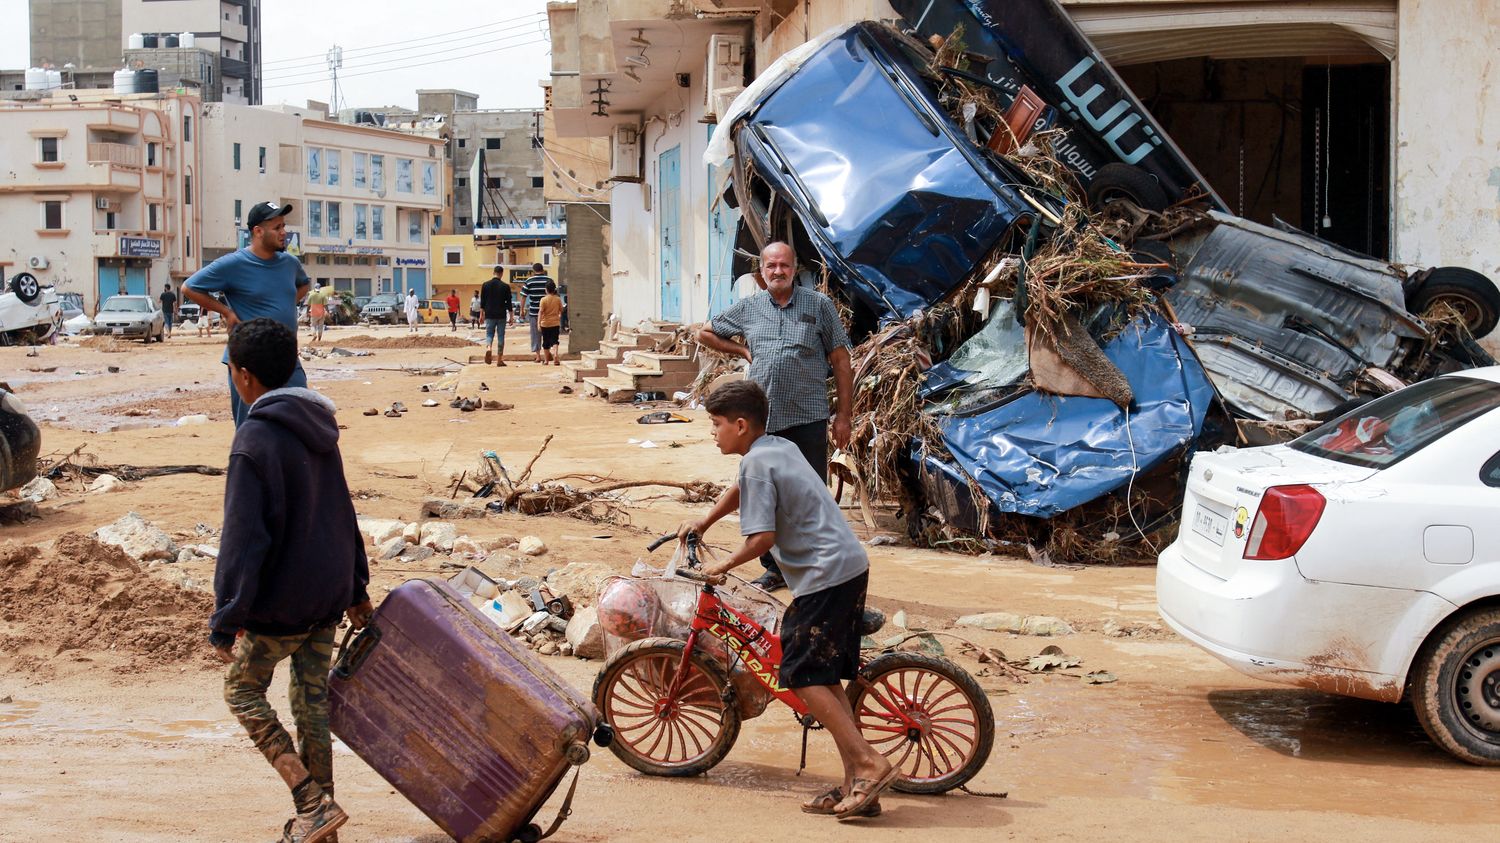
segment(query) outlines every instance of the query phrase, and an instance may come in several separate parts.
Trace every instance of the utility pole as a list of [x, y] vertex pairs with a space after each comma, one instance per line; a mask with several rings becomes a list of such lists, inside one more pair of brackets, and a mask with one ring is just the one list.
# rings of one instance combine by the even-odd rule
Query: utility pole
[[330, 104], [333, 115], [337, 115], [340, 109], [339, 100], [338, 71], [342, 66], [342, 48], [335, 44], [328, 52], [326, 57], [332, 80], [332, 95]]

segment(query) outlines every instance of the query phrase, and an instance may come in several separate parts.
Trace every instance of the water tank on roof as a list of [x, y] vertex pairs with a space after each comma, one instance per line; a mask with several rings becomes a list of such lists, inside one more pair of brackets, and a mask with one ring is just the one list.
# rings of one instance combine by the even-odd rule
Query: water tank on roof
[[117, 94], [127, 94], [135, 92], [135, 71], [127, 68], [115, 72], [113, 76], [113, 91]]
[[47, 70], [47, 81], [46, 90], [53, 90], [61, 89], [62, 85], [62, 75], [60, 70]]
[[179, 37], [180, 46], [184, 48], [193, 48], [195, 45], [195, 34], [192, 32], [183, 32]]
[[131, 33], [128, 38], [128, 49], [142, 49], [144, 46], [144, 35], [140, 33]]
[[24, 86], [26, 90], [43, 90], [46, 86], [47, 71], [42, 68], [26, 68], [24, 75]]
[[157, 34], [145, 34], [143, 37], [143, 47], [149, 49], [153, 49], [157, 48], [159, 44], [159, 40]]
[[159, 75], [157, 70], [153, 69], [140, 69], [135, 72], [135, 93], [159, 93]]
[[162, 38], [162, 46], [165, 48], [177, 48], [179, 45], [179, 39], [177, 35], [173, 34], [168, 34]]

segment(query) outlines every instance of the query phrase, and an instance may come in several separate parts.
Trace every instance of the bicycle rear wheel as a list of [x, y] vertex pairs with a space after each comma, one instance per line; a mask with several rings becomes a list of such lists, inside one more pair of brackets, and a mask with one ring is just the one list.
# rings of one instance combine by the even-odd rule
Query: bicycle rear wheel
[[615, 732], [610, 748], [626, 765], [649, 775], [681, 777], [703, 774], [723, 760], [737, 738], [741, 720], [731, 687], [722, 666], [695, 650], [691, 657], [689, 671], [674, 696], [668, 693], [682, 660], [685, 642], [666, 638], [649, 638], [632, 643], [615, 654], [606, 663], [594, 685], [593, 701]]
[[[974, 777], [988, 760], [994, 737], [993, 711], [984, 692], [966, 671], [946, 659], [914, 653], [898, 652], [876, 657], [860, 671], [861, 680], [848, 684], [847, 693], [861, 735], [902, 772], [891, 786], [898, 791], [922, 794], [942, 793], [961, 786]], [[904, 713], [917, 723], [916, 727], [908, 727], [896, 713]]]

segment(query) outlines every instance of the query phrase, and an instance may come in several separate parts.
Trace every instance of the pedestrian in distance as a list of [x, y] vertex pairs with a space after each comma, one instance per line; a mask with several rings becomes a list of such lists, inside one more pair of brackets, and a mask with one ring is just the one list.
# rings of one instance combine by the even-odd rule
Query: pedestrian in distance
[[477, 329], [481, 327], [482, 313], [482, 305], [479, 291], [476, 290], [471, 299], [470, 304], [469, 312], [470, 328]]
[[507, 365], [504, 359], [506, 324], [513, 310], [512, 290], [503, 277], [503, 267], [495, 266], [493, 276], [482, 285], [479, 297], [485, 320], [485, 364], [489, 365], [493, 359], [502, 367]]
[[[210, 337], [212, 314], [220, 315], [227, 333], [241, 321], [261, 317], [271, 318], [288, 328], [295, 336], [298, 324], [298, 306], [308, 293], [310, 281], [300, 260], [286, 252], [285, 218], [293, 206], [264, 202], [253, 205], [248, 213], [249, 241], [247, 247], [219, 258], [190, 277], [181, 287], [182, 296], [200, 306], [200, 329], [208, 323]], [[231, 379], [230, 384], [231, 411], [237, 427], [244, 422], [250, 408], [241, 401]], [[288, 380], [288, 386], [307, 387], [307, 378], [298, 360]], [[227, 348], [222, 359], [227, 371], [229, 359]], [[222, 295], [222, 302], [214, 294]]]
[[327, 305], [329, 293], [319, 282], [307, 296], [310, 329], [314, 343], [321, 341], [326, 323]]
[[765, 433], [770, 408], [765, 392], [752, 379], [723, 384], [706, 399], [714, 439], [721, 453], [741, 455], [737, 481], [722, 495], [705, 518], [680, 525], [679, 539], [692, 533], [701, 537], [719, 520], [738, 509], [743, 545], [725, 560], [704, 565], [703, 574], [718, 583], [731, 570], [776, 548], [782, 573], [794, 597], [781, 619], [782, 660], [778, 682], [798, 696], [834, 739], [844, 768], [843, 784], [803, 802], [802, 811], [845, 819], [880, 814], [878, 795], [898, 777], [900, 771], [862, 737], [841, 682], [856, 679], [860, 658], [860, 631], [868, 583], [869, 562], [863, 548], [822, 480], [794, 443]]
[[178, 300], [177, 296], [172, 290], [170, 283], [164, 285], [163, 291], [159, 296], [164, 322], [164, 331], [166, 338], [171, 338], [173, 329], [176, 306]]
[[[715, 316], [697, 334], [698, 343], [724, 354], [742, 357], [749, 362], [748, 377], [765, 391], [770, 401], [768, 432], [794, 443], [820, 478], [826, 483], [829, 435], [838, 449], [847, 446], [852, 422], [853, 383], [849, 340], [833, 302], [821, 293], [795, 284], [797, 261], [790, 245], [775, 241], [762, 249], [759, 275], [765, 287]], [[772, 555], [761, 558], [766, 573], [754, 583], [770, 592], [786, 586]], [[832, 373], [837, 403], [830, 431], [827, 382]], [[737, 336], [745, 338], [743, 343], [732, 340]]]
[[[214, 577], [215, 600], [209, 639], [217, 658], [228, 665], [223, 694], [230, 709], [291, 792], [295, 813], [285, 826], [282, 840], [309, 843], [329, 839], [348, 817], [335, 801], [327, 683], [336, 628], [344, 615], [355, 629], [365, 626], [373, 610], [367, 593], [368, 565], [337, 442], [339, 435], [333, 402], [315, 391], [288, 385], [298, 360], [295, 330], [263, 316], [236, 324], [228, 339], [230, 379], [250, 413], [235, 435], [227, 468], [222, 539]], [[281, 661], [290, 661], [290, 710], [298, 731], [295, 745], [265, 695]]]
[[523, 294], [526, 304], [526, 316], [529, 321], [531, 350], [534, 356], [534, 362], [545, 363], [542, 348], [542, 339], [538, 318], [538, 314], [542, 298], [546, 295], [547, 284], [553, 280], [544, 274], [544, 265], [536, 262], [533, 266], [533, 274], [526, 279], [523, 285]]
[[414, 289], [409, 289], [403, 307], [404, 312], [409, 328], [409, 332], [416, 333], [418, 330], [417, 326], [420, 318], [418, 310], [418, 301]]
[[559, 349], [563, 304], [555, 283], [550, 279], [546, 282], [545, 293], [539, 305], [537, 323], [542, 333], [543, 361], [544, 365], [548, 362], [555, 366], [560, 366], [560, 356]]
[[450, 322], [450, 331], [456, 332], [457, 324], [460, 312], [461, 301], [458, 296], [456, 290], [451, 289], [450, 293], [445, 302]]

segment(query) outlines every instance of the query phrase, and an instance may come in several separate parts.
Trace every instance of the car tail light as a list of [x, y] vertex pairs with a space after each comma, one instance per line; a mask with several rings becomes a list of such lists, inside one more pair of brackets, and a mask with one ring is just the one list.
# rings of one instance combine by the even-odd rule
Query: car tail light
[[1325, 508], [1326, 500], [1316, 489], [1306, 485], [1271, 486], [1264, 494], [1252, 525], [1243, 556], [1251, 560], [1274, 560], [1288, 558], [1297, 553], [1316, 527]]

